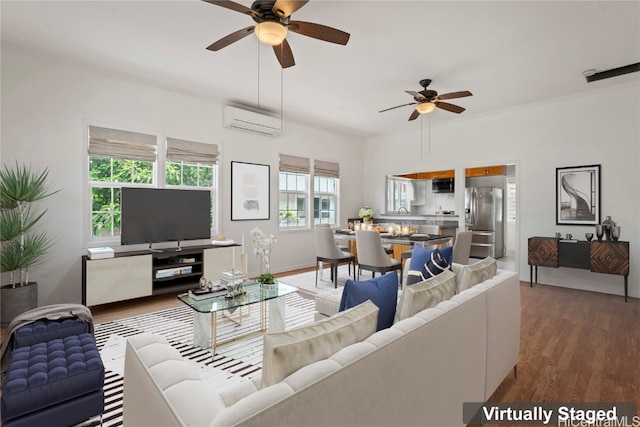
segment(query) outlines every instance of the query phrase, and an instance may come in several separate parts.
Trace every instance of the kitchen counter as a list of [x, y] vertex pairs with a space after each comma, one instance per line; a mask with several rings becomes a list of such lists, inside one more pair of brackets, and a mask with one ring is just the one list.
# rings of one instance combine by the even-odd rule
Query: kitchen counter
[[419, 225], [421, 224], [438, 225], [444, 228], [457, 228], [459, 215], [443, 214], [417, 215], [405, 214], [386, 214], [384, 215], [379, 215], [374, 218], [374, 223], [389, 222], [404, 223], [411, 222]]

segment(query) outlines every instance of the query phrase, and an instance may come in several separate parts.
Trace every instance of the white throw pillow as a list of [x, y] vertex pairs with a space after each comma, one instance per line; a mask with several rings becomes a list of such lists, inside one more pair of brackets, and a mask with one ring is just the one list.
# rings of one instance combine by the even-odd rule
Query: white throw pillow
[[398, 302], [398, 307], [396, 311], [396, 322], [408, 318], [425, 309], [435, 306], [441, 301], [450, 299], [455, 295], [456, 285], [456, 276], [452, 271], [446, 270], [436, 276], [412, 285], [406, 286], [402, 293]]
[[495, 259], [491, 257], [488, 257], [476, 263], [468, 265], [464, 265], [461, 270], [457, 275], [457, 288], [456, 293], [459, 293], [471, 287], [495, 276], [497, 272], [497, 263]]
[[262, 388], [278, 383], [297, 370], [311, 363], [328, 358], [342, 348], [365, 339], [376, 331], [379, 308], [369, 300], [361, 304], [332, 316], [309, 325], [283, 332], [264, 334], [262, 378]]

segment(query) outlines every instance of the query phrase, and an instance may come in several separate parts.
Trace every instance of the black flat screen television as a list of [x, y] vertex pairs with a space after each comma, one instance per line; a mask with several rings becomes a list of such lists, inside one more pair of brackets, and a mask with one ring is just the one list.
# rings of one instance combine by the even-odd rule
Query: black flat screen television
[[125, 245], [206, 239], [210, 239], [211, 209], [211, 191], [201, 190], [167, 189], [123, 187], [121, 191], [121, 244]]

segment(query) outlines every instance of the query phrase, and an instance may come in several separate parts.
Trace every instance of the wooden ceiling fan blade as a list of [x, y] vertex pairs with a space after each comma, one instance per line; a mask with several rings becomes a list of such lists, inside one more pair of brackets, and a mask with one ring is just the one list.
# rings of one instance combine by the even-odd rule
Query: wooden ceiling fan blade
[[319, 24], [301, 21], [290, 21], [288, 25], [288, 29], [296, 33], [321, 40], [342, 45], [346, 45], [350, 37], [350, 34], [340, 30]]
[[254, 32], [254, 26], [249, 26], [228, 35], [215, 42], [206, 48], [208, 50], [217, 51], [245, 37]]
[[454, 92], [441, 95], [438, 95], [438, 99], [444, 100], [445, 99], [451, 99], [472, 96], [472, 93], [468, 91], [460, 91], [458, 92]]
[[277, 58], [280, 63], [282, 68], [288, 68], [295, 65], [295, 62], [292, 51], [289, 44], [285, 38], [281, 44], [273, 47], [274, 52]]
[[415, 98], [420, 99], [418, 100], [424, 101], [428, 99], [422, 94], [418, 92], [414, 91], [404, 91], [409, 94]]
[[436, 107], [455, 113], [461, 113], [466, 110], [465, 109], [465, 108], [452, 104], [444, 102], [436, 101], [435, 103]]
[[284, 18], [289, 16], [296, 11], [303, 7], [310, 0], [277, 0], [274, 5], [272, 9], [273, 13], [280, 18]]
[[417, 110], [414, 110], [410, 116], [408, 120], [409, 121], [415, 120], [420, 114]]
[[219, 6], [251, 16], [256, 15], [256, 12], [249, 8], [241, 4], [232, 1], [226, 0], [203, 0], [204, 2]]
[[389, 108], [379, 111], [380, 113], [384, 112], [398, 108], [406, 106], [418, 104], [415, 102], [410, 103], [404, 104]]

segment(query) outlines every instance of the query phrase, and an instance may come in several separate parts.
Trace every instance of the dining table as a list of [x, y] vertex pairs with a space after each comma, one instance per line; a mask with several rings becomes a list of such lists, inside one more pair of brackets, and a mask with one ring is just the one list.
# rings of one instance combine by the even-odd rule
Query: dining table
[[[435, 246], [441, 247], [450, 245], [452, 240], [452, 236], [446, 235], [420, 233], [400, 234], [395, 234], [384, 232], [380, 232], [381, 239], [383, 244], [390, 244], [394, 245], [394, 258], [400, 260], [402, 252], [411, 248], [415, 245], [426, 247]], [[357, 251], [355, 242], [356, 238], [355, 231], [347, 229], [335, 230], [335, 238], [337, 242], [342, 241], [347, 243], [350, 252], [357, 256]]]

